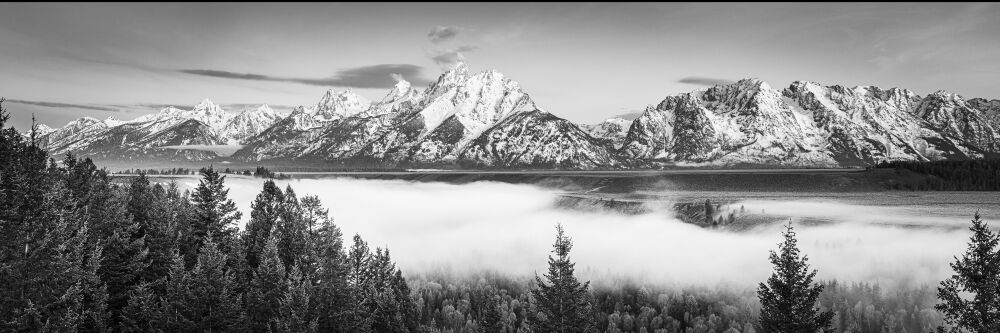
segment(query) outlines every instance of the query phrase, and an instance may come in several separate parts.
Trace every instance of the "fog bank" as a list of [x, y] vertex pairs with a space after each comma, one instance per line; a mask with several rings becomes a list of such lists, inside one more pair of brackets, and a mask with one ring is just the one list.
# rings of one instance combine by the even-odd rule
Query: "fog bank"
[[[462, 185], [342, 178], [286, 180], [277, 181], [282, 188], [290, 184], [299, 196], [318, 195], [344, 233], [346, 245], [357, 232], [373, 246], [386, 246], [405, 273], [419, 273], [442, 268], [458, 273], [481, 270], [496, 270], [517, 276], [544, 272], [554, 236], [554, 224], [561, 222], [575, 242], [571, 255], [577, 263], [577, 272], [585, 278], [598, 280], [624, 276], [662, 284], [702, 285], [731, 284], [750, 288], [770, 274], [768, 254], [781, 240], [781, 225], [770, 225], [739, 233], [706, 229], [681, 222], [662, 212], [635, 216], [571, 211], [553, 207], [558, 192], [531, 186], [483, 182]], [[815, 226], [797, 225], [800, 246], [822, 279], [876, 282], [886, 285], [901, 283], [935, 284], [949, 274], [948, 262], [963, 250], [968, 237], [967, 229], [953, 227], [972, 215], [936, 219], [905, 207], [865, 206], [829, 201], [798, 201], [791, 198], [787, 201], [741, 201], [747, 210], [762, 210], [797, 220], [806, 217], [844, 222]], [[229, 176], [230, 195], [248, 220], [251, 203], [264, 180]], [[950, 225], [950, 228], [896, 226], [900, 225]], [[186, 186], [195, 186], [195, 179], [178, 180]]]

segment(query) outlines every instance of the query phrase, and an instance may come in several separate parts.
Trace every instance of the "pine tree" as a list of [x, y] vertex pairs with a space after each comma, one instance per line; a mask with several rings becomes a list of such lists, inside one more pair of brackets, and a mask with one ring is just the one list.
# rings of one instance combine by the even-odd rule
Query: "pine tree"
[[205, 332], [217, 332], [234, 331], [242, 327], [240, 320], [242, 311], [239, 296], [233, 285], [234, 278], [226, 269], [227, 255], [222, 252], [214, 242], [209, 237], [199, 252], [197, 263], [193, 270], [188, 273], [187, 299], [185, 312], [190, 313], [189, 320], [195, 324], [195, 330]]
[[575, 265], [569, 258], [569, 253], [572, 247], [572, 240], [564, 234], [564, 230], [561, 224], [557, 224], [556, 228], [557, 232], [556, 240], [552, 247], [555, 257], [549, 256], [549, 265], [548, 272], [544, 275], [548, 283], [542, 281], [541, 277], [535, 276], [537, 287], [531, 291], [535, 313], [529, 317], [532, 330], [536, 332], [588, 332], [594, 329], [590, 300], [588, 294], [589, 282], [580, 283], [574, 275]]
[[256, 269], [260, 261], [259, 257], [271, 234], [279, 218], [281, 211], [281, 207], [284, 200], [284, 195], [272, 180], [267, 180], [264, 184], [262, 190], [251, 205], [252, 210], [250, 219], [246, 226], [246, 230], [244, 234], [244, 243], [248, 265], [253, 269]]
[[303, 209], [296, 195], [292, 188], [289, 185], [284, 192], [284, 199], [280, 206], [279, 217], [275, 225], [274, 232], [278, 241], [279, 254], [286, 269], [290, 271], [298, 259], [305, 257], [307, 248], [309, 227], [307, 222], [304, 218]]
[[370, 314], [374, 311], [374, 295], [376, 291], [374, 285], [370, 262], [372, 257], [368, 244], [356, 233], [353, 237], [353, 244], [348, 252], [347, 263], [348, 272], [347, 279], [348, 290], [352, 303], [348, 314], [350, 331], [359, 332], [370, 332], [373, 319]]
[[193, 262], [204, 239], [210, 235], [215, 243], [227, 254], [231, 254], [228, 248], [236, 234], [237, 230], [236, 224], [241, 217], [241, 213], [237, 211], [236, 205], [228, 196], [229, 191], [225, 186], [225, 176], [221, 175], [211, 167], [200, 169], [202, 177], [191, 198], [194, 210], [193, 220], [188, 227], [185, 243], [187, 249], [185, 254]]
[[220, 251], [213, 241], [208, 239], [204, 244], [194, 268], [188, 272], [184, 268], [184, 260], [176, 251], [173, 257], [173, 264], [168, 278], [161, 282], [165, 285], [165, 296], [159, 304], [152, 306], [148, 304], [148, 292], [142, 292], [138, 288], [132, 299], [138, 303], [134, 306], [148, 318], [153, 319], [157, 329], [169, 332], [175, 331], [188, 332], [227, 332], [243, 330], [244, 326], [240, 296], [234, 287], [234, 276], [226, 270], [227, 256]]
[[307, 196], [302, 199], [304, 218], [310, 228], [308, 254], [299, 264], [304, 274], [309, 277], [313, 288], [314, 316], [318, 317], [318, 330], [323, 332], [336, 331], [340, 332], [347, 331], [350, 326], [350, 313], [353, 295], [348, 290], [347, 277], [349, 270], [346, 257], [344, 252], [342, 234], [340, 230], [329, 218], [327, 210], [322, 208], [317, 198], [313, 196]]
[[144, 172], [140, 172], [138, 176], [131, 179], [128, 189], [128, 195], [127, 212], [131, 215], [133, 220], [138, 226], [136, 237], [140, 237], [144, 236], [147, 229], [151, 225], [150, 216], [150, 212], [153, 205], [154, 198], [150, 190], [149, 181]]
[[122, 332], [153, 332], [159, 329], [163, 329], [161, 320], [158, 316], [160, 312], [159, 304], [150, 283], [142, 283], [130, 292], [127, 306], [122, 311], [121, 320], [119, 324], [118, 330]]
[[278, 315], [274, 322], [275, 332], [282, 332], [295, 333], [302, 332], [306, 333], [318, 331], [318, 320], [311, 310], [312, 302], [313, 287], [308, 278], [304, 277], [297, 266], [293, 266], [292, 270], [286, 282], [286, 293], [284, 298], [280, 301]]
[[779, 246], [779, 252], [770, 251], [770, 261], [774, 266], [774, 272], [766, 283], [760, 283], [757, 293], [762, 306], [757, 331], [764, 333], [801, 333], [832, 332], [830, 326], [835, 313], [823, 312], [816, 308], [817, 301], [823, 290], [823, 285], [812, 283], [817, 271], [809, 269], [807, 256], [800, 256], [793, 228], [790, 221], [783, 235], [785, 239]]
[[1000, 332], [1000, 253], [998, 248], [999, 236], [991, 230], [976, 211], [969, 230], [973, 232], [967, 249], [961, 258], [956, 257], [954, 262], [950, 264], [955, 273], [938, 286], [939, 303], [935, 305], [936, 309], [944, 314], [946, 323], [952, 326], [951, 332]]
[[286, 272], [278, 254], [277, 241], [273, 236], [267, 242], [261, 255], [261, 261], [254, 274], [246, 294], [246, 312], [250, 319], [249, 330], [255, 332], [264, 332], [276, 330], [274, 322], [278, 316], [281, 300], [285, 298], [286, 280]]
[[104, 244], [104, 254], [99, 272], [102, 280], [107, 284], [108, 295], [108, 310], [111, 321], [108, 327], [117, 327], [121, 317], [121, 311], [126, 307], [130, 291], [142, 281], [141, 274], [149, 266], [148, 251], [144, 242], [144, 238], [132, 238], [138, 228], [136, 222], [132, 224], [118, 228]]

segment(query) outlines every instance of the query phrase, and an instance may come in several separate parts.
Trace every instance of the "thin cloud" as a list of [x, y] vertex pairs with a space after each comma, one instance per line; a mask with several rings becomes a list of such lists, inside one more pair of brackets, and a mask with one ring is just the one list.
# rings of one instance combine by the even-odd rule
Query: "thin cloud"
[[55, 102], [37, 101], [33, 101], [12, 99], [8, 99], [7, 102], [38, 106], [56, 108], [75, 108], [91, 110], [102, 111], [117, 112], [121, 112], [122, 110], [114, 108], [90, 105], [81, 104], [61, 103]]
[[331, 77], [314, 79], [310, 78], [279, 77], [249, 73], [240, 73], [218, 70], [196, 69], [186, 69], [177, 71], [188, 74], [221, 78], [258, 81], [289, 82], [311, 85], [362, 88], [391, 88], [399, 78], [405, 78], [415, 85], [421, 86], [429, 84], [430, 80], [423, 77], [423, 67], [409, 64], [381, 64], [376, 65], [352, 68], [341, 70]]
[[480, 49], [476, 46], [472, 45], [465, 45], [453, 49], [443, 48], [434, 50], [430, 56], [430, 59], [434, 61], [438, 65], [446, 68], [454, 65], [459, 61], [464, 59], [463, 53], [467, 53]]
[[456, 37], [460, 32], [466, 30], [460, 27], [454, 26], [440, 26], [440, 25], [433, 28], [427, 35], [428, 39], [433, 43], [438, 43], [447, 41], [452, 39]]
[[734, 83], [734, 81], [729, 80], [725, 79], [702, 77], [685, 77], [677, 81], [680, 83], [694, 84], [697, 85], [708, 86], [725, 85]]

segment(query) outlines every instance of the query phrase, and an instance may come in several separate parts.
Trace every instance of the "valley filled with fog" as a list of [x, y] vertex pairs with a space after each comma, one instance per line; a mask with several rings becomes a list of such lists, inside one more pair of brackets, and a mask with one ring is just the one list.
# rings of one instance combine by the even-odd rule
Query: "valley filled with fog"
[[[685, 191], [646, 193], [648, 209], [639, 214], [576, 210], [555, 205], [564, 191], [531, 185], [484, 182], [460, 184], [343, 178], [277, 180], [282, 190], [289, 184], [299, 196], [317, 194], [347, 238], [357, 233], [374, 246], [388, 247], [402, 269], [409, 274], [442, 273], [459, 275], [492, 271], [516, 277], [528, 277], [544, 271], [556, 224], [562, 222], [575, 243], [572, 254], [581, 277], [596, 282], [624, 279], [657, 285], [752, 288], [771, 273], [767, 251], [777, 248], [784, 221], [795, 221], [801, 247], [822, 280], [878, 283], [883, 286], [904, 285], [934, 285], [951, 274], [947, 263], [964, 250], [968, 237], [967, 224], [977, 208], [988, 222], [995, 223], [1000, 214], [990, 192], [925, 192], [793, 193]], [[669, 202], [688, 198], [709, 198], [723, 201], [722, 208], [750, 212], [767, 221], [736, 230], [724, 228], [715, 229], [683, 222], [671, 212]], [[226, 181], [229, 193], [243, 214], [242, 225], [249, 219], [250, 205], [265, 180], [229, 174]], [[183, 188], [196, 187], [198, 178], [172, 178]]]

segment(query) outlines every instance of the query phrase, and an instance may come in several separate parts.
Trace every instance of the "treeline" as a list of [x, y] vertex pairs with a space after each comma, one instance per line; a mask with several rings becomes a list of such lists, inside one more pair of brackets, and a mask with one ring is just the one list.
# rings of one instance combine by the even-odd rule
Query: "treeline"
[[[954, 191], [1000, 191], [1000, 159], [981, 159], [977, 160], [951, 160], [924, 162], [910, 161], [883, 161], [871, 168], [880, 169], [894, 169], [903, 177], [892, 180], [887, 184], [891, 189], [924, 191], [931, 190]], [[914, 178], [900, 173], [905, 170], [923, 176]]]
[[[121, 174], [134, 175], [138, 174], [153, 175], [197, 175], [201, 173], [201, 170], [193, 170], [193, 169], [177, 167], [178, 168], [156, 169], [141, 169], [135, 168], [120, 170], [113, 174]], [[277, 179], [288, 179], [288, 175], [274, 172], [262, 166], [257, 166], [253, 171], [246, 169], [241, 171], [232, 169], [228, 167], [220, 171], [223, 174], [227, 174], [249, 176], [260, 178]]]
[[158, 169], [144, 169], [132, 168], [128, 169], [120, 170], [113, 174], [139, 174], [141, 173], [149, 175], [196, 175], [199, 171], [194, 169], [184, 168], [176, 167], [178, 168]]

